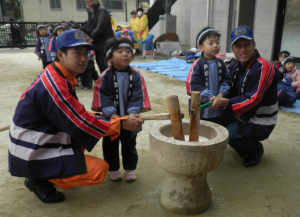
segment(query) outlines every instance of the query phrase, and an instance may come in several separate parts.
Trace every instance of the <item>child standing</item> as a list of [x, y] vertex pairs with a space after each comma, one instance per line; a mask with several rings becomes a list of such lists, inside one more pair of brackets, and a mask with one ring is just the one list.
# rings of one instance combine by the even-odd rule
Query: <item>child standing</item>
[[52, 37], [49, 44], [51, 45], [49, 46], [48, 51], [49, 51], [53, 61], [54, 61], [55, 58], [57, 54], [57, 52], [56, 45], [55, 47], [57, 37], [62, 34], [65, 30], [65, 28], [63, 25], [59, 25], [55, 27], [52, 34]]
[[[110, 61], [111, 65], [108, 69], [101, 74], [94, 88], [94, 95], [92, 109], [96, 111], [102, 111], [103, 115], [108, 118], [121, 117], [131, 114], [138, 114], [141, 112], [149, 111], [151, 108], [144, 77], [136, 70], [130, 67], [129, 65], [133, 57], [133, 51], [132, 42], [126, 38], [122, 37], [120, 38], [112, 38], [107, 41], [105, 46], [106, 54], [106, 61]], [[111, 179], [115, 181], [123, 179], [119, 169], [120, 169], [119, 156], [119, 141], [121, 141], [122, 146], [121, 150], [122, 156], [123, 166], [126, 176], [126, 181], [136, 181], [136, 176], [135, 169], [137, 168], [138, 156], [136, 149], [136, 142], [137, 132], [142, 131], [140, 129], [132, 133], [132, 132], [122, 129], [121, 130], [120, 136], [113, 141], [108, 137], [103, 137], [103, 151], [104, 159], [109, 165], [109, 171], [108, 173]]]
[[132, 39], [130, 35], [129, 34], [128, 29], [123, 29], [123, 36], [121, 37], [124, 37], [130, 40], [131, 42], [132, 40]]
[[140, 43], [145, 43], [145, 51], [143, 55], [143, 59], [145, 59], [147, 54], [149, 51], [152, 52], [154, 60], [155, 59], [157, 58], [155, 54], [153, 42], [154, 35], [152, 34], [150, 34], [145, 40]]
[[47, 31], [47, 27], [43, 24], [39, 24], [37, 27], [37, 31], [38, 31], [40, 36], [38, 38], [36, 45], [35, 51], [34, 51], [38, 57], [38, 60], [42, 60], [43, 65], [43, 69], [46, 68], [47, 65], [52, 63], [52, 59], [49, 51], [48, 50], [50, 38], [48, 33]]
[[[190, 96], [192, 91], [201, 91], [201, 104], [208, 102], [214, 96], [220, 97], [222, 98], [228, 94], [230, 89], [231, 78], [228, 72], [224, 63], [221, 59], [215, 57], [215, 55], [219, 53], [220, 49], [220, 38], [221, 34], [217, 32], [214, 28], [206, 27], [201, 30], [197, 36], [196, 45], [201, 52], [201, 55], [192, 65], [187, 78], [186, 83], [187, 94], [189, 95], [189, 108], [190, 106]], [[215, 110], [211, 108], [206, 108], [201, 115], [203, 120], [214, 121], [214, 119], [220, 115], [220, 110]]]
[[283, 73], [284, 69], [283, 70], [283, 65], [282, 63], [285, 59], [286, 58], [290, 56], [290, 52], [286, 51], [281, 51], [278, 53], [279, 61], [276, 63], [275, 68], [277, 69], [281, 72]]

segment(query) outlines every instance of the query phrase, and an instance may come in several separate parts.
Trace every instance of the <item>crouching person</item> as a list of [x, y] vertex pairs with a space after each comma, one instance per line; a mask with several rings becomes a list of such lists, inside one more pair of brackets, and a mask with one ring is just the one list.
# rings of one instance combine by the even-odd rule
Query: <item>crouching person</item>
[[84, 154], [84, 150], [91, 151], [102, 136], [109, 136], [112, 140], [120, 135], [121, 128], [133, 131], [141, 127], [143, 121], [139, 119], [139, 115], [131, 115], [120, 118], [102, 119], [99, 113], [90, 113], [86, 111], [83, 105], [79, 102], [75, 92], [76, 80], [76, 75], [83, 73], [88, 63], [88, 51], [97, 49], [94, 45], [87, 43], [82, 31], [75, 29], [66, 31], [58, 37], [56, 42], [57, 54], [55, 62], [47, 66], [26, 91], [22, 95], [17, 105], [10, 129], [8, 149], [9, 155], [9, 171], [12, 176], [25, 177], [25, 186], [37, 196], [43, 203], [55, 203], [64, 201], [65, 197], [61, 192], [57, 191], [54, 185], [66, 190], [76, 186], [82, 186], [97, 185], [105, 179], [109, 167], [106, 162], [93, 156]]
[[271, 63], [261, 57], [256, 49], [252, 29], [247, 26], [241, 26], [231, 31], [231, 48], [237, 59], [229, 68], [229, 72], [232, 78], [232, 87], [227, 98], [212, 97], [210, 100], [215, 100], [211, 108], [216, 109], [226, 107], [221, 111], [221, 115], [217, 118], [216, 122], [225, 127], [229, 132], [229, 144], [243, 159], [243, 166], [248, 167], [257, 165], [264, 152], [263, 146], [261, 142], [269, 137], [277, 122], [278, 105], [277, 98], [277, 90], [278, 72]]

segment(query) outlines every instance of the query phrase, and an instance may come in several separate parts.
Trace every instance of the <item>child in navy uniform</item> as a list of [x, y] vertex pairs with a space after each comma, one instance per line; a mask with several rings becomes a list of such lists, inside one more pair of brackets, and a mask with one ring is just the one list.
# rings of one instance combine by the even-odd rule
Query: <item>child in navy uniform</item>
[[43, 69], [46, 68], [47, 65], [52, 63], [52, 59], [49, 51], [48, 50], [50, 38], [48, 33], [47, 31], [47, 27], [43, 24], [41, 24], [37, 26], [37, 31], [38, 31], [40, 36], [39, 36], [36, 44], [36, 48], [34, 52], [35, 52], [38, 57], [38, 60], [42, 60], [43, 65]]
[[[281, 51], [278, 53], [279, 61], [276, 63], [275, 68], [277, 69], [281, 72], [282, 72], [283, 74], [284, 70], [283, 64], [282, 64], [285, 59], [290, 56], [290, 52], [286, 51]], [[280, 80], [284, 77], [283, 75], [282, 78]]]
[[[108, 118], [123, 117], [133, 113], [134, 114], [138, 114], [141, 112], [149, 111], [151, 108], [146, 86], [143, 76], [140, 72], [129, 66], [130, 63], [133, 57], [133, 49], [132, 42], [128, 39], [123, 37], [119, 38], [114, 38], [108, 39], [105, 45], [106, 55], [106, 61], [110, 61], [111, 65], [108, 69], [101, 74], [94, 88], [94, 97], [92, 107], [93, 110], [98, 111], [102, 111], [103, 116]], [[132, 132], [121, 129], [121, 133], [119, 137], [112, 141], [109, 137], [103, 137], [103, 151], [104, 159], [109, 165], [109, 177], [115, 181], [123, 179], [119, 169], [120, 169], [119, 148], [119, 141], [121, 141], [122, 146], [121, 150], [122, 154], [123, 167], [126, 174], [126, 181], [132, 181], [136, 180], [135, 170], [137, 166], [138, 156], [136, 149], [136, 142], [137, 132], [141, 131], [141, 127], [138, 131]]]
[[287, 76], [282, 79], [282, 80], [278, 82], [277, 87], [277, 93], [278, 101], [278, 105], [281, 106], [291, 107], [296, 101], [296, 94], [292, 88], [291, 89], [292, 80]]
[[54, 29], [52, 35], [49, 45], [48, 51], [49, 51], [52, 58], [54, 60], [57, 54], [57, 50], [55, 45], [57, 37], [65, 31], [65, 27], [62, 25], [57, 25]]
[[[224, 63], [221, 59], [215, 57], [215, 55], [219, 53], [220, 49], [220, 44], [219, 40], [221, 35], [214, 29], [210, 27], [206, 27], [200, 31], [197, 37], [196, 45], [201, 52], [201, 55], [192, 65], [187, 78], [186, 83], [187, 94], [189, 95], [189, 108], [190, 106], [190, 96], [192, 91], [201, 91], [201, 104], [208, 102], [214, 96], [222, 98], [228, 94], [230, 90], [231, 78]], [[215, 110], [211, 108], [206, 108], [201, 115], [201, 119], [205, 120], [212, 121], [220, 115], [220, 110]]]

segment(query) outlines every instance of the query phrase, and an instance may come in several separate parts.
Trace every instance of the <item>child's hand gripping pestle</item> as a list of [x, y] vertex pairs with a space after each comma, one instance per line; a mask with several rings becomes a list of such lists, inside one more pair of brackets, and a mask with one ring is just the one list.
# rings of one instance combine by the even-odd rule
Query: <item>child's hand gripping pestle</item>
[[202, 111], [207, 108], [211, 106], [212, 105], [214, 101], [211, 101], [206, 103], [202, 105], [201, 106], [201, 111]]

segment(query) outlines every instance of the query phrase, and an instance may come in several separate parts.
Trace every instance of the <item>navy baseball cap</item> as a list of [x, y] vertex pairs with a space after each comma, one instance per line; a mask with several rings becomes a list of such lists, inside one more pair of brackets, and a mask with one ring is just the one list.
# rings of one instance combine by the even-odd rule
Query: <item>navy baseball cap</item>
[[98, 47], [92, 44], [88, 43], [87, 43], [85, 35], [81, 30], [77, 29], [73, 29], [71, 30], [67, 30], [57, 37], [56, 42], [56, 49], [59, 50], [64, 47], [70, 47], [70, 48], [74, 47], [83, 46], [87, 46], [89, 50], [96, 50], [97, 48]]
[[134, 14], [138, 13], [134, 10], [132, 10], [130, 14], [131, 14], [135, 13]]
[[243, 38], [250, 41], [254, 41], [253, 33], [251, 28], [247, 26], [240, 26], [238, 27], [231, 32], [231, 45], [233, 45], [238, 39]]

